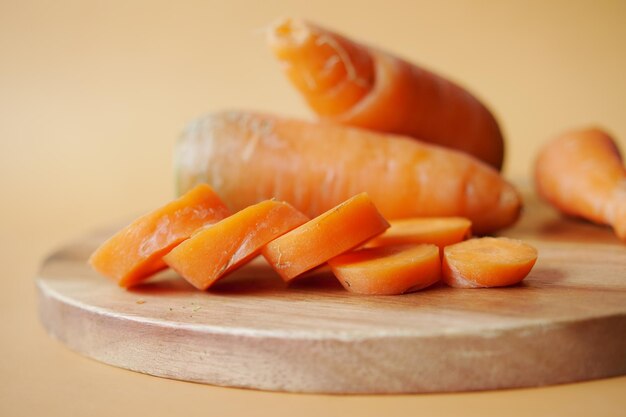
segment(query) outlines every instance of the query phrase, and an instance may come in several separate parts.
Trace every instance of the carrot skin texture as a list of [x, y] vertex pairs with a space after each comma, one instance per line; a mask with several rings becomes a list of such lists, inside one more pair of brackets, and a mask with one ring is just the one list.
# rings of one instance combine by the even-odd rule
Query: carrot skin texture
[[541, 149], [536, 160], [534, 176], [536, 189], [539, 195], [563, 213], [573, 216], [581, 217], [596, 223], [612, 226], [617, 236], [626, 242], [626, 169], [616, 143], [610, 135], [598, 128], [587, 128], [567, 132], [551, 141]]
[[462, 241], [471, 236], [471, 221], [465, 218], [459, 217], [424, 217], [422, 218], [412, 218], [396, 220], [391, 220], [389, 229], [379, 236], [366, 243], [365, 247], [374, 247], [392, 245], [427, 243], [434, 244], [441, 249], [446, 246]]
[[443, 280], [447, 285], [458, 288], [483, 288], [509, 286], [519, 283], [529, 274], [537, 259], [537, 249], [519, 240], [500, 237], [484, 237], [472, 239], [445, 247], [443, 251]]
[[275, 23], [268, 31], [268, 44], [282, 64], [287, 76], [317, 114], [323, 118], [350, 125], [385, 132], [405, 135], [468, 153], [498, 169], [502, 167], [504, 155], [504, 143], [501, 131], [495, 118], [486, 106], [465, 89], [444, 78], [381, 50], [364, 45], [312, 23], [298, 19], [286, 18]]
[[230, 214], [229, 210], [214, 191], [207, 184], [199, 184], [178, 199], [137, 219], [106, 241], [91, 255], [89, 262], [96, 271], [118, 282], [121, 287], [132, 287], [167, 266], [161, 258], [178, 244], [186, 239], [200, 227], [217, 222]]
[[199, 231], [186, 241], [180, 244], [164, 257], [164, 261], [192, 285], [201, 290], [206, 290], [226, 275], [259, 255], [263, 246], [275, 238], [304, 223], [308, 220], [306, 216], [287, 203], [271, 200], [267, 200], [242, 210], [209, 227]]
[[267, 244], [263, 249], [262, 254], [279, 275], [287, 282], [308, 271], [324, 263], [334, 257], [358, 246], [387, 229], [390, 225], [380, 214], [366, 193], [360, 193], [337, 206]]
[[441, 264], [438, 247], [431, 244], [409, 244], [407, 245], [392, 245], [361, 249], [337, 256], [328, 262], [334, 274], [345, 289], [353, 293], [375, 295], [395, 295], [419, 290], [432, 285], [439, 281], [441, 276]]
[[469, 218], [476, 234], [487, 234], [511, 225], [517, 220], [522, 204], [520, 196], [514, 187], [503, 179], [496, 170], [463, 153], [419, 142], [411, 138], [389, 135], [331, 123], [313, 123], [248, 112], [225, 112], [206, 116], [192, 123], [178, 141], [175, 157], [178, 189], [183, 192], [199, 182], [206, 182], [214, 187], [233, 211], [272, 197], [286, 201], [312, 218], [360, 192], [367, 192], [386, 219], [433, 216], [457, 216]]

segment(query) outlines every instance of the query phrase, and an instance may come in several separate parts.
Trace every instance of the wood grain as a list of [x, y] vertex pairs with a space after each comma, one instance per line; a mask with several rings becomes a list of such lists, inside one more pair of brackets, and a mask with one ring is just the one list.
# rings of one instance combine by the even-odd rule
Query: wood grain
[[37, 279], [40, 317], [48, 332], [77, 352], [109, 364], [157, 376], [220, 385], [286, 391], [340, 393], [402, 393], [480, 390], [555, 384], [626, 374], [626, 248], [608, 229], [562, 218], [531, 196], [527, 196], [526, 211], [518, 225], [504, 235], [522, 238], [537, 246], [540, 258], [526, 281], [512, 288], [462, 290], [440, 286], [404, 296], [360, 296], [347, 293], [324, 269], [288, 287], [259, 259], [221, 282], [211, 292], [199, 292], [171, 272], [163, 272], [153, 280], [128, 292], [92, 271], [86, 264], [87, 257], [113, 229], [107, 229], [80, 239], [53, 253], [44, 263]]

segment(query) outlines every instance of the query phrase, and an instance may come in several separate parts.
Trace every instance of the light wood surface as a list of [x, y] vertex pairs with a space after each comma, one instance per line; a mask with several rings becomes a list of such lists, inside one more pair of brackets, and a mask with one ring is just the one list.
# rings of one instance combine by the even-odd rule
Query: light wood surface
[[[283, 391], [337, 393], [394, 393], [463, 391], [546, 385], [626, 374], [626, 247], [603, 229], [563, 219], [527, 192], [527, 210], [518, 227], [507, 234], [525, 238], [539, 250], [538, 263], [523, 284], [509, 288], [464, 290], [442, 286], [401, 296], [356, 296], [345, 291], [328, 272], [321, 271], [288, 288], [261, 258], [218, 283], [210, 292], [197, 291], [172, 272], [162, 274], [154, 280], [127, 292], [89, 269], [86, 258], [114, 229], [82, 238], [53, 253], [45, 262], [37, 280], [40, 297], [40, 317], [48, 332], [77, 352], [110, 364], [154, 375], [211, 384]], [[584, 232], [590, 226], [597, 234]]]
[[[131, 372], [80, 356], [47, 335], [37, 315], [37, 292], [34, 281], [43, 260], [55, 249], [94, 229], [148, 210], [173, 197], [171, 154], [174, 141], [186, 122], [207, 111], [241, 108], [311, 118], [310, 112], [285, 79], [264, 44], [262, 28], [279, 15], [296, 15], [314, 20], [411, 59], [464, 84], [491, 106], [503, 126], [507, 142], [505, 173], [510, 177], [527, 178], [537, 149], [546, 139], [568, 128], [592, 123], [604, 126], [626, 147], [626, 85], [623, 81], [626, 65], [626, 3], [621, 1], [374, 0], [314, 1], [188, 0], [173, 1], [0, 0], [0, 264], [0, 376], [0, 416], [134, 415], [167, 416], [363, 416], [556, 416], [623, 416], [626, 408], [626, 376], [538, 388], [427, 395], [337, 396], [267, 392], [189, 383]], [[581, 226], [585, 233], [610, 239], [610, 231]], [[557, 224], [550, 228], [564, 239], [573, 232]]]

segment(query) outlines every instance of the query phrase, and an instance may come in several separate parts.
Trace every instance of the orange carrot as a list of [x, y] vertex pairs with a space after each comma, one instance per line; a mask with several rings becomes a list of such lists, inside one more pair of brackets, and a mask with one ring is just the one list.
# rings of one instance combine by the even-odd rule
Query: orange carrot
[[535, 182], [538, 193], [545, 199], [565, 214], [582, 217], [588, 220], [601, 224], [611, 225], [619, 238], [626, 241], [626, 169], [615, 141], [605, 132], [595, 127], [567, 132], [550, 142], [540, 151], [535, 166]]
[[228, 112], [210, 115], [193, 123], [179, 140], [176, 152], [177, 182], [180, 191], [185, 191], [199, 182], [207, 182], [216, 189], [231, 209], [238, 210], [261, 200], [274, 197], [288, 202], [313, 218], [359, 192], [367, 192], [383, 215], [389, 219], [432, 216], [457, 216], [469, 218], [476, 234], [486, 234], [508, 226], [517, 220], [522, 201], [517, 191], [492, 168], [465, 154], [414, 140], [330, 123], [314, 123], [244, 112]]
[[195, 287], [202, 290], [209, 288], [219, 279], [249, 261], [260, 253], [262, 247], [272, 240], [307, 221], [307, 217], [287, 203], [271, 200], [267, 200], [244, 209], [221, 221], [196, 233], [192, 237], [175, 248], [164, 257], [164, 261]]
[[326, 119], [360, 127], [391, 133], [406, 135], [468, 153], [499, 169], [502, 165], [504, 150], [502, 134], [494, 116], [480, 101], [464, 89], [450, 81], [381, 50], [369, 47], [321, 27], [302, 20], [287, 18], [272, 25], [268, 33], [268, 42], [276, 56], [283, 64], [287, 76], [306, 99], [313, 110]]
[[283, 279], [288, 282], [299, 275], [320, 265], [332, 258], [362, 244], [369, 239], [381, 233], [390, 226], [380, 214], [366, 193], [361, 193], [267, 244], [262, 252], [264, 256]]
[[405, 293], [425, 288], [440, 280], [441, 272], [441, 263], [437, 246], [430, 244], [407, 245], [393, 245], [362, 249], [338, 256], [328, 261], [333, 272], [341, 283], [348, 291], [361, 294], [390, 295]]
[[452, 287], [463, 288], [498, 287], [513, 285], [523, 280], [528, 274], [536, 262], [537, 256], [537, 249], [521, 241], [502, 237], [484, 237], [472, 239], [445, 247], [443, 253], [443, 281]]
[[178, 199], [154, 211], [139, 218], [121, 230], [105, 242], [91, 255], [89, 262], [96, 271], [117, 281], [120, 286], [129, 287], [140, 282], [156, 272], [167, 267], [161, 258], [178, 244], [189, 237], [199, 227], [217, 222], [227, 216], [230, 212], [217, 195], [208, 185], [200, 184]]
[[427, 217], [425, 218], [412, 218], [390, 221], [390, 228], [382, 234], [368, 242], [365, 246], [370, 247], [415, 243], [429, 243], [437, 245], [440, 249], [448, 245], [460, 242], [467, 238], [471, 233], [471, 223], [468, 219], [460, 217]]

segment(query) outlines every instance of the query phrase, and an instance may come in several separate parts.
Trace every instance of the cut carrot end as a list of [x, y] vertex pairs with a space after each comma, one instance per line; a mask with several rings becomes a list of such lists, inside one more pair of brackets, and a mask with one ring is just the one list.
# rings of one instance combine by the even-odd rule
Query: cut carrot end
[[307, 217], [287, 203], [273, 200], [267, 200], [246, 208], [205, 229], [199, 231], [186, 241], [182, 243], [164, 257], [164, 261], [195, 287], [202, 290], [208, 289], [218, 280], [258, 255], [264, 245], [272, 240], [307, 221]]
[[347, 111], [367, 95], [374, 85], [375, 77], [375, 67], [370, 53], [362, 46], [328, 30], [300, 19], [283, 18], [269, 28], [267, 41], [274, 54], [283, 63], [286, 74], [297, 89], [301, 92], [312, 107], [321, 115], [336, 115]]
[[428, 287], [440, 280], [441, 274], [441, 264], [438, 247], [432, 244], [411, 244], [407, 245], [394, 245], [371, 248], [366, 248], [340, 255], [328, 261], [333, 272], [345, 289], [353, 293], [377, 295], [392, 295], [415, 291]]
[[378, 211], [366, 192], [357, 195], [266, 245], [263, 250], [263, 254], [270, 264], [285, 281], [289, 281], [303, 273], [316, 267], [336, 256], [360, 245], [364, 242], [381, 233], [390, 226]]
[[205, 184], [200, 184], [179, 198], [158, 209], [139, 218], [107, 240], [91, 255], [89, 262], [94, 269], [103, 275], [113, 279], [122, 287], [129, 287], [138, 283], [166, 267], [162, 259], [163, 256], [179, 243], [186, 239], [200, 227], [217, 222], [229, 214], [229, 210], [212, 188]]
[[443, 259], [443, 281], [452, 287], [463, 288], [497, 287], [514, 285], [520, 282], [528, 275], [535, 263], [538, 256], [537, 249], [519, 240], [501, 237], [485, 237], [472, 239], [445, 247]]
[[368, 242], [364, 247], [374, 247], [392, 245], [429, 243], [436, 245], [440, 248], [463, 241], [471, 235], [471, 221], [462, 217], [424, 217], [422, 218], [411, 218], [396, 220], [389, 220], [390, 228], [382, 234]]

